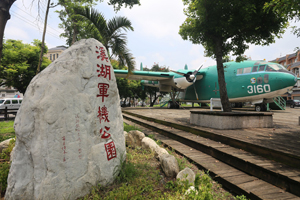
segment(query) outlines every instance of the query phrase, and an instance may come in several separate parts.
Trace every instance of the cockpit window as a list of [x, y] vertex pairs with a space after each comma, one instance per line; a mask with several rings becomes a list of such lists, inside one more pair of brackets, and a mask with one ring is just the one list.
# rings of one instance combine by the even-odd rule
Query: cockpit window
[[276, 71], [268, 65], [267, 64], [266, 71]]
[[244, 75], [246, 73], [250, 73], [252, 68], [253, 67], [246, 67], [248, 68], [244, 68]]
[[259, 71], [264, 71], [265, 67], [265, 65], [260, 65], [259, 68], [258, 72]]
[[243, 72], [243, 68], [239, 68], [238, 70], [237, 68], [237, 74], [242, 74]]
[[286, 68], [279, 64], [269, 64], [269, 66], [274, 70], [272, 71], [286, 70], [288, 70]]
[[252, 70], [252, 72], [257, 72], [258, 66], [254, 66]]

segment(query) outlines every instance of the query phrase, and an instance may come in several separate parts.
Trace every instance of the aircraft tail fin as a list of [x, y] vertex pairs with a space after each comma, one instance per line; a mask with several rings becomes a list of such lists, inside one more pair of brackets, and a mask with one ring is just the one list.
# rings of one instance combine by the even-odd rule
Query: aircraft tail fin
[[141, 61], [140, 67], [140, 71], [143, 71], [143, 65]]

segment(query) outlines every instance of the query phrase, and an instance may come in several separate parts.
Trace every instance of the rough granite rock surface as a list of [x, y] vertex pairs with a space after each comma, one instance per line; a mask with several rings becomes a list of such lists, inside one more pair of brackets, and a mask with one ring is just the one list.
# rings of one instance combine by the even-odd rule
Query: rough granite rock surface
[[179, 172], [179, 167], [178, 163], [176, 159], [173, 155], [167, 154], [162, 154], [160, 158], [160, 161], [162, 169], [167, 177], [176, 177]]
[[140, 147], [142, 146], [142, 140], [145, 136], [146, 135], [142, 132], [137, 130], [132, 130], [128, 132], [129, 138], [129, 140], [132, 146], [137, 147], [137, 146]]
[[185, 169], [181, 171], [177, 174], [176, 179], [179, 179], [180, 181], [184, 181], [188, 180], [189, 184], [192, 184], [193, 186], [195, 179], [195, 174], [190, 168], [186, 167]]
[[106, 185], [113, 181], [116, 167], [126, 155], [125, 141], [123, 131], [123, 120], [121, 112], [119, 96], [114, 73], [108, 57], [107, 51], [101, 43], [94, 39], [80, 40], [69, 48], [57, 59], [39, 74], [33, 78], [26, 92], [21, 107], [15, 120], [15, 128], [17, 139], [8, 180], [8, 185], [5, 197], [6, 200], [15, 199], [29, 200], [38, 199], [76, 199], [89, 193], [90, 189], [97, 184]]

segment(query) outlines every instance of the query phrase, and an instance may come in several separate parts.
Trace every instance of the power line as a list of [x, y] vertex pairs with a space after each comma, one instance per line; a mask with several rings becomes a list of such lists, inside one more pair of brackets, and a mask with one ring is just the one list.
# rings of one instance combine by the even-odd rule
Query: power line
[[[38, 25], [31, 21], [25, 18], [24, 18], [20, 15], [16, 13], [14, 13], [14, 16], [31, 25], [36, 28], [39, 27]], [[48, 32], [53, 36], [57, 37], [58, 36], [50, 31]], [[38, 28], [40, 32], [43, 32], [39, 29], [41, 28]]]
[[[40, 28], [38, 28], [38, 25], [31, 21], [26, 18], [24, 18], [20, 15], [14, 12], [13, 13], [12, 12], [13, 16], [19, 19], [32, 26], [36, 29], [41, 32]], [[53, 37], [54, 37], [63, 41], [61, 38], [54, 33], [48, 30], [46, 33]]]
[[[36, 17], [32, 16], [32, 15], [25, 11], [21, 8], [17, 6], [14, 4], [12, 5], [14, 6], [23, 12], [28, 15], [36, 21], [37, 21]], [[48, 23], [47, 27], [60, 34], [61, 33], [54, 28], [52, 28]], [[24, 17], [23, 15], [22, 17]]]

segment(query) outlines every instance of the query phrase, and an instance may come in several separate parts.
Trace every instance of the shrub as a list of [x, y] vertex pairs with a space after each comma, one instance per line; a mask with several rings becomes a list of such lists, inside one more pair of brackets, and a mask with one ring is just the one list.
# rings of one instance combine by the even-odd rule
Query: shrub
[[4, 194], [6, 190], [7, 184], [7, 180], [9, 172], [10, 166], [9, 162], [4, 162], [0, 163], [0, 188], [1, 196], [4, 195]]

